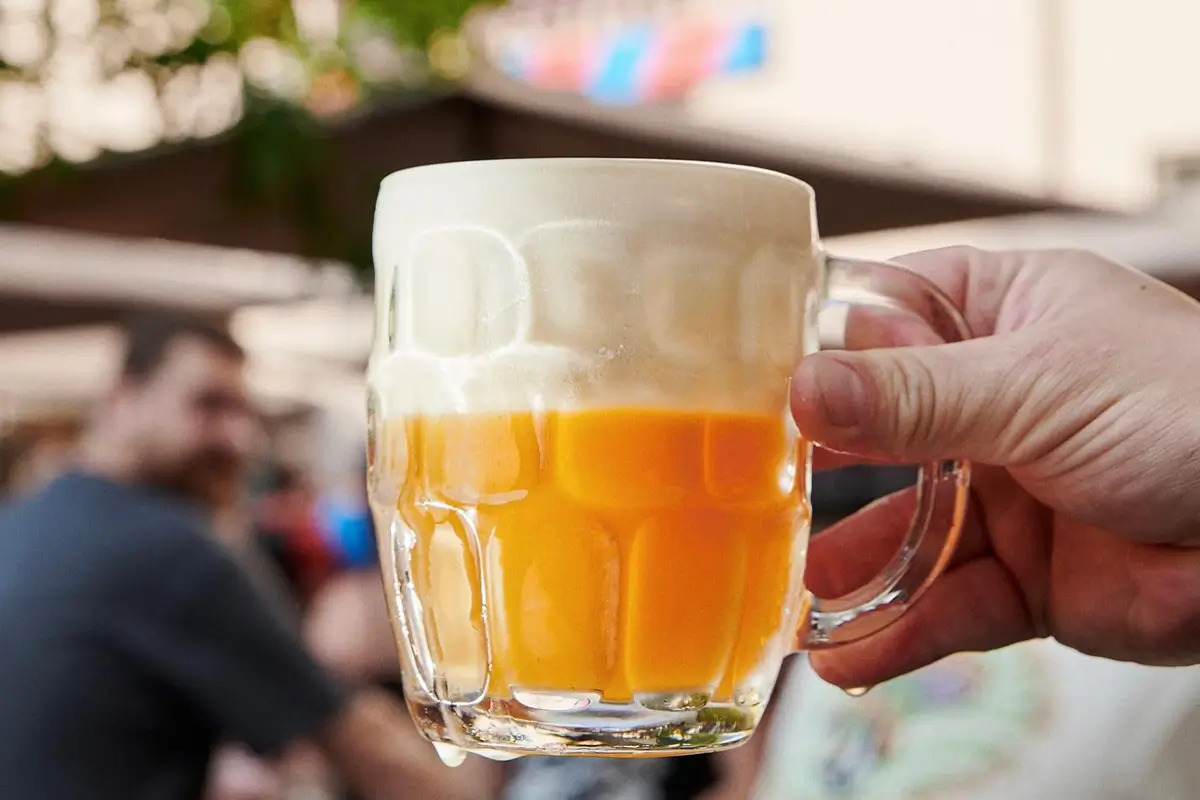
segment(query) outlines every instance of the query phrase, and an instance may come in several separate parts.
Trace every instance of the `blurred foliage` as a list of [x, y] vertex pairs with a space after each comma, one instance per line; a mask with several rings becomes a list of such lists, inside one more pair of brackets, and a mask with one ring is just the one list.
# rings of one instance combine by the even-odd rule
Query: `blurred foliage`
[[478, 0], [355, 0], [356, 12], [362, 15], [363, 19], [376, 23], [395, 37], [397, 41], [407, 42], [421, 48], [428, 48], [440, 31], [455, 29], [473, 8], [496, 3], [482, 3]]
[[[329, 177], [340, 168], [328, 143], [327, 118], [371, 104], [382, 97], [435, 88], [445, 83], [423, 57], [439, 38], [455, 30], [475, 7], [499, 5], [501, 0], [340, 0], [341, 21], [334, 41], [310, 41], [303, 37], [291, 0], [183, 0], [201, 4], [208, 11], [207, 18], [193, 36], [154, 53], [131, 52], [123, 64], [107, 65], [108, 76], [132, 68], [150, 73], [161, 87], [166, 75], [187, 65], [203, 65], [219, 54], [239, 55], [248, 44], [269, 39], [303, 65], [309, 88], [304, 97], [289, 97], [246, 83], [243, 116], [227, 134], [234, 154], [227, 184], [231, 211], [238, 214], [285, 213], [301, 236], [306, 256], [347, 260], [365, 272], [369, 267], [369, 242], [341, 230], [329, 191]], [[0, 216], [19, 219], [22, 196], [27, 188], [52, 189], [84, 168], [52, 154], [42, 166], [21, 175], [0, 174]], [[419, 80], [381, 80], [367, 76], [356, 54], [362, 42], [383, 37], [399, 55], [409, 56]], [[97, 30], [134, 27], [133, 4], [122, 0], [97, 0], [99, 11]], [[15, 66], [0, 59], [0, 80], [38, 84], [45, 72], [36, 65]], [[148, 0], [154, 14], [167, 14], [169, 0]]]

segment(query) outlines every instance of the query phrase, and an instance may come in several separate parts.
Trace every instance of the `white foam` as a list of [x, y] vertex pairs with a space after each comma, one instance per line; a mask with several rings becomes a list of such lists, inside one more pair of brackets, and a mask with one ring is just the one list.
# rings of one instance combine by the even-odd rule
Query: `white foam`
[[373, 365], [369, 374], [369, 383], [377, 398], [379, 415], [384, 419], [416, 414], [474, 413], [569, 407], [583, 385], [595, 376], [603, 358], [589, 359], [567, 348], [550, 345], [521, 344], [480, 355], [439, 356], [415, 351], [395, 351]]
[[821, 274], [810, 188], [792, 179], [760, 170], [677, 162], [568, 159], [469, 163], [420, 168], [391, 175], [380, 190], [375, 227], [376, 288], [379, 311], [370, 377], [383, 416], [566, 408], [624, 403], [732, 407], [786, 404], [786, 375], [813, 342], [807, 327]]

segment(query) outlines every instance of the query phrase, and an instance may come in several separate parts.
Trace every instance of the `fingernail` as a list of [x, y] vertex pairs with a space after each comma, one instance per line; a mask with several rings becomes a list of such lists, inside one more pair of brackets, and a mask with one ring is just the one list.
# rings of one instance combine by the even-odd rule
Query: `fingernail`
[[831, 427], [846, 430], [857, 428], [861, 423], [867, 399], [867, 389], [861, 373], [835, 356], [821, 354], [804, 360], [801, 364], [800, 371], [808, 370], [808, 379], [815, 390], [814, 400], [820, 410], [823, 421]]

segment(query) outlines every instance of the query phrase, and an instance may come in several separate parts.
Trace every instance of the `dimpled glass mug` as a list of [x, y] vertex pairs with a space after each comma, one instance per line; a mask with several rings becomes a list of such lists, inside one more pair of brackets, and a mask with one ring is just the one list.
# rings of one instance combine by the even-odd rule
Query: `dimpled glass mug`
[[637, 756], [711, 751], [738, 744], [753, 735], [786, 653], [860, 639], [894, 621], [944, 568], [957, 538], [966, 501], [968, 465], [952, 462], [924, 465], [910, 534], [882, 575], [849, 596], [826, 600], [805, 592], [803, 577], [809, 527], [810, 445], [801, 439], [789, 413], [789, 378], [800, 359], [822, 346], [860, 347], [959, 340], [965, 331], [959, 312], [930, 283], [896, 266], [836, 259], [821, 251], [812, 189], [796, 179], [759, 169], [690, 162], [595, 159], [548, 159], [458, 163], [409, 169], [386, 177], [377, 203], [374, 240], [378, 321], [369, 370], [369, 489], [380, 537], [383, 578], [403, 667], [408, 704], [420, 729], [445, 754], [468, 750], [500, 759], [525, 754]]

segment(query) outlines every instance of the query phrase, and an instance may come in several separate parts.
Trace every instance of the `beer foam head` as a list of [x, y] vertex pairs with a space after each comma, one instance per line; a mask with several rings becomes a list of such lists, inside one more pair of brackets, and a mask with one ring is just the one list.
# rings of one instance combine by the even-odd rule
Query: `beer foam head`
[[552, 405], [618, 401], [617, 396], [696, 394], [706, 385], [723, 386], [734, 380], [770, 383], [774, 392], [802, 352], [819, 273], [811, 190], [798, 181], [767, 171], [683, 162], [570, 159], [466, 163], [420, 168], [391, 175], [383, 184], [376, 210], [375, 248], [378, 319], [371, 369], [372, 385], [403, 413], [525, 408], [533, 397]]

